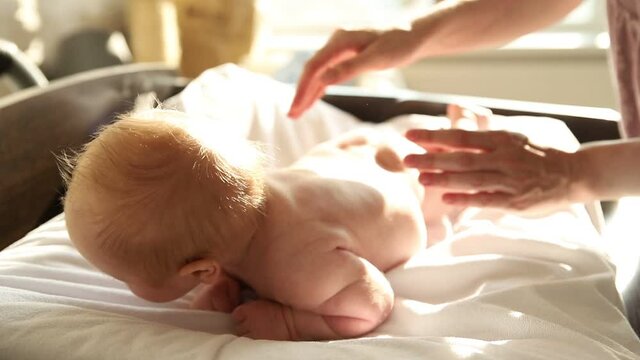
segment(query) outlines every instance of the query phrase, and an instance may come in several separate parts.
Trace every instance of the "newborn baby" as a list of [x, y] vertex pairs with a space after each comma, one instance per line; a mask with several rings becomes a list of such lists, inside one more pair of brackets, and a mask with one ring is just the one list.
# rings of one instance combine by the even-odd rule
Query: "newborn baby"
[[[426, 245], [427, 233], [423, 216], [424, 190], [417, 180], [417, 173], [403, 167], [401, 159], [407, 153], [421, 151], [417, 146], [399, 135], [363, 130], [317, 146], [291, 167], [265, 172], [262, 154], [248, 141], [231, 138], [205, 120], [194, 119], [175, 111], [153, 110], [127, 116], [104, 128], [79, 156], [68, 182], [68, 190], [64, 203], [69, 236], [79, 252], [98, 269], [126, 283], [134, 294], [150, 301], [162, 302], [177, 299], [201, 284], [205, 287], [194, 302], [196, 307], [231, 312], [238, 325], [238, 334], [261, 339], [302, 340], [338, 339], [363, 335], [374, 329], [386, 319], [393, 307], [394, 293], [383, 273], [401, 264]], [[255, 290], [259, 299], [239, 304], [239, 282]]]

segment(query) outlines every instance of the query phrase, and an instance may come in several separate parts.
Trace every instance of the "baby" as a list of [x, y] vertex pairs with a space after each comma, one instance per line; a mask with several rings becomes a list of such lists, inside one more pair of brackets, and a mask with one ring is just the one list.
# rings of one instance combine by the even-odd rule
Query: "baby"
[[[175, 111], [152, 110], [126, 116], [103, 129], [80, 155], [68, 181], [68, 190], [64, 203], [70, 238], [81, 254], [97, 268], [127, 284], [134, 294], [149, 301], [162, 302], [177, 299], [201, 284], [205, 287], [194, 301], [195, 307], [231, 312], [238, 325], [238, 334], [254, 338], [289, 340], [318, 340], [356, 337], [372, 331], [386, 319], [393, 307], [394, 293], [383, 273], [401, 264], [426, 245], [427, 229], [423, 215], [424, 191], [413, 171], [403, 167], [401, 159], [407, 153], [421, 151], [416, 145], [398, 135], [360, 131], [317, 146], [291, 167], [265, 172], [262, 155], [250, 142], [231, 138], [205, 120], [194, 119]], [[259, 299], [239, 304], [239, 282], [254, 290]]]

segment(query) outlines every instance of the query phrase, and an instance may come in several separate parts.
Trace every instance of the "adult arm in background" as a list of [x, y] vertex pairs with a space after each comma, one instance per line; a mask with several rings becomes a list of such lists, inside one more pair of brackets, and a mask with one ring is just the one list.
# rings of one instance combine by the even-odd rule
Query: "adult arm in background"
[[339, 30], [334, 33], [326, 45], [315, 54], [306, 64], [298, 85], [297, 91], [289, 112], [290, 117], [297, 118], [317, 100], [323, 96], [326, 86], [342, 82], [369, 70], [380, 70], [408, 64], [420, 58], [457, 53], [484, 48], [495, 47], [505, 44], [518, 37], [557, 22], [580, 4], [582, 0], [445, 0], [433, 6], [429, 13], [413, 22], [410, 30], [395, 29], [383, 32], [367, 30], [350, 31]]
[[420, 181], [425, 186], [447, 188], [442, 200], [447, 203], [464, 206], [494, 207], [518, 210], [541, 208], [561, 204], [613, 199], [628, 195], [640, 195], [640, 139], [634, 139], [589, 143], [573, 154], [554, 149], [540, 147], [531, 143], [524, 135], [502, 131], [492, 131], [478, 132], [455, 129], [434, 131], [415, 129], [407, 132], [407, 137], [426, 148], [440, 148], [448, 151], [406, 156], [405, 165], [421, 170]]

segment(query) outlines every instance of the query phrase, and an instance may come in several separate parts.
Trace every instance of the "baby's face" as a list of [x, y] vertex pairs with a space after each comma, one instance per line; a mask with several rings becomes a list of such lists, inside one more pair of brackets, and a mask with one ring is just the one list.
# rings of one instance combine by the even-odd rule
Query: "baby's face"
[[[84, 249], [83, 254], [92, 264], [102, 271], [119, 280], [125, 283], [132, 292], [137, 296], [151, 302], [165, 302], [175, 300], [183, 296], [197, 286], [199, 282], [197, 278], [191, 275], [181, 275], [177, 272], [164, 279], [152, 279], [148, 276], [142, 275], [132, 267], [126, 266], [106, 257], [100, 255], [90, 249]], [[149, 269], [146, 272], [154, 273], [154, 269]], [[160, 268], [157, 272], [160, 273]]]
[[151, 302], [165, 302], [175, 300], [183, 296], [194, 288], [198, 284], [198, 280], [192, 276], [184, 277], [177, 274], [161, 283], [157, 283], [134, 278], [127, 281], [124, 281], [132, 292], [137, 296]]

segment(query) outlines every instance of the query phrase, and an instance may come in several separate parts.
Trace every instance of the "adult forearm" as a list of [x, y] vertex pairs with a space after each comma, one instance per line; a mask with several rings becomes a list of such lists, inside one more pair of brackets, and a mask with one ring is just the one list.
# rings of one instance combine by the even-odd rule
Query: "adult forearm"
[[457, 53], [477, 49], [501, 46], [527, 33], [541, 29], [558, 21], [580, 4], [581, 0], [445, 0], [436, 5], [429, 14], [413, 22], [412, 30], [423, 40], [419, 52], [420, 56], [424, 57]]
[[629, 139], [631, 140], [592, 143], [585, 146], [573, 155], [574, 180], [573, 197], [575, 201], [583, 201], [616, 199], [623, 196], [640, 195], [640, 139]]

